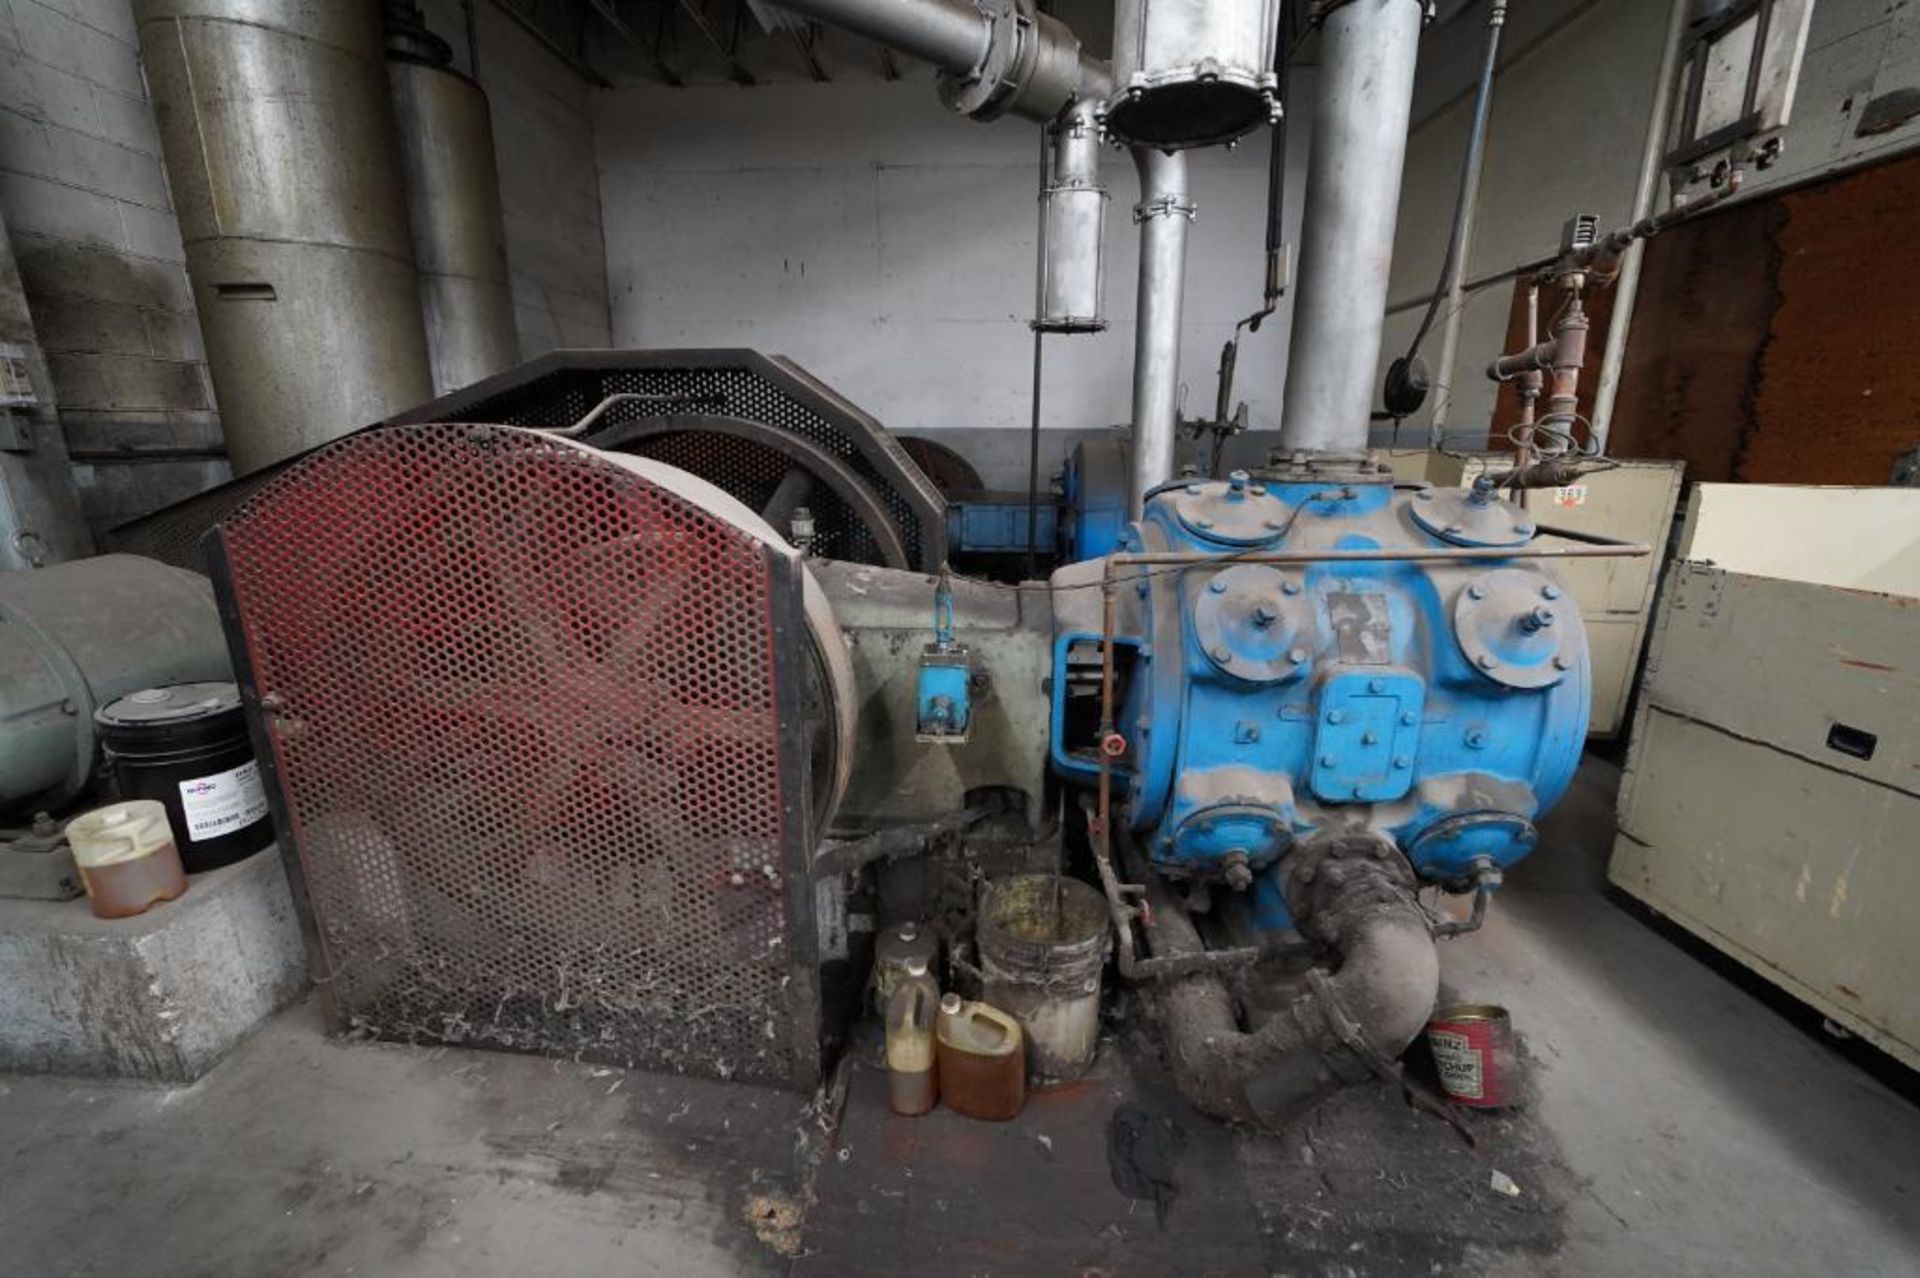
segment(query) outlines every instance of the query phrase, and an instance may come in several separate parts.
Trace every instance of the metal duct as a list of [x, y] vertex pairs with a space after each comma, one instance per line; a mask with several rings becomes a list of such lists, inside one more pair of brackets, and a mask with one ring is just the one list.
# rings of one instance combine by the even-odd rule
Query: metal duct
[[1112, 91], [1106, 125], [1117, 139], [1130, 144], [1174, 149], [1227, 143], [1278, 117], [1280, 109], [1274, 59], [1279, 0], [1116, 0]]
[[428, 399], [432, 384], [377, 15], [372, 1], [293, 5], [266, 0], [136, 0], [141, 48], [233, 469], [246, 473]]
[[506, 253], [504, 227], [488, 101], [480, 85], [440, 61], [395, 50], [388, 63], [434, 393], [444, 395], [511, 367], [521, 361]]
[[1181, 331], [1188, 226], [1196, 214], [1189, 195], [1185, 155], [1137, 147], [1132, 151], [1142, 192], [1133, 214], [1141, 229], [1133, 390], [1133, 466], [1130, 484], [1130, 519], [1141, 516], [1146, 493], [1172, 477], [1176, 441]]
[[1039, 288], [1034, 328], [1044, 332], [1081, 333], [1105, 330], [1103, 298], [1105, 221], [1108, 192], [1099, 180], [1099, 129], [1096, 103], [1085, 98], [1071, 106], [1053, 128], [1052, 170], [1042, 195]]
[[1284, 448], [1350, 452], [1364, 450], [1380, 347], [1423, 6], [1416, 0], [1350, 0], [1327, 12], [1322, 25], [1300, 260], [1281, 431]]

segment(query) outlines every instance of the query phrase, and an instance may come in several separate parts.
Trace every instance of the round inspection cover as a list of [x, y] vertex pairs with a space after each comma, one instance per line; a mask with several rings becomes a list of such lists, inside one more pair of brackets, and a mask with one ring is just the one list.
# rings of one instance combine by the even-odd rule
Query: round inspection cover
[[1473, 578], [1456, 598], [1453, 611], [1456, 638], [1467, 660], [1484, 676], [1511, 689], [1540, 689], [1559, 683], [1573, 662], [1563, 651], [1571, 632], [1580, 625], [1577, 611], [1562, 591], [1537, 573], [1515, 568], [1499, 568]]
[[1289, 507], [1260, 484], [1245, 482], [1243, 477], [1238, 484], [1214, 482], [1188, 484], [1174, 500], [1174, 509], [1185, 532], [1197, 538], [1231, 546], [1252, 547], [1274, 542], [1289, 517]]
[[1415, 522], [1426, 531], [1452, 544], [1475, 547], [1497, 547], [1523, 544], [1533, 536], [1536, 525], [1527, 511], [1512, 503], [1491, 495], [1479, 500], [1470, 490], [1429, 488], [1416, 492], [1410, 507]]
[[1312, 625], [1312, 613], [1297, 579], [1268, 564], [1240, 564], [1221, 570], [1202, 586], [1194, 605], [1194, 636], [1215, 666], [1229, 674], [1252, 683], [1269, 683], [1294, 678], [1310, 666], [1310, 651], [1305, 639]]

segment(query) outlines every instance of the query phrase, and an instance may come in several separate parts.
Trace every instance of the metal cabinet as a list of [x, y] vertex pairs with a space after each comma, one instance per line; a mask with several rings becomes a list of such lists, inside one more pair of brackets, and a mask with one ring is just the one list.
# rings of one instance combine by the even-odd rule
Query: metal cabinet
[[[1920, 1068], [1920, 928], [1920, 858], [1914, 855], [1914, 832], [1920, 829], [1920, 490], [1699, 485], [1690, 506], [1687, 536], [1658, 606], [1624, 780], [1610, 878], [1615, 885], [1910, 1066]], [[1824, 542], [1832, 553], [1807, 553]]]

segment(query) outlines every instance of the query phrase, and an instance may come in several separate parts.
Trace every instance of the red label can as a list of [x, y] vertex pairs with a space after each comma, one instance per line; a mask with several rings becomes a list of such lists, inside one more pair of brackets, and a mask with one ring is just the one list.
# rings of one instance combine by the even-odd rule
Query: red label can
[[1510, 1019], [1506, 1009], [1493, 1005], [1456, 1004], [1437, 1009], [1427, 1027], [1427, 1038], [1444, 1092], [1459, 1104], [1482, 1108], [1497, 1108], [1512, 1104], [1517, 1092], [1517, 1062]]

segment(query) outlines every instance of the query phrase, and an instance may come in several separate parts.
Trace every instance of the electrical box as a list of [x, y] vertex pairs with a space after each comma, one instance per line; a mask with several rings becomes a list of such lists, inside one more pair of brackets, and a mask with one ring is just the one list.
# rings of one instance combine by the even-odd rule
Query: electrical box
[[1619, 804], [1619, 830], [1609, 871], [1612, 883], [1909, 1066], [1920, 1069], [1920, 931], [1913, 926], [1920, 879], [1912, 832], [1920, 826], [1920, 490], [1699, 485], [1690, 504], [1686, 537], [1658, 606]]
[[[1640, 558], [1615, 557], [1565, 560], [1555, 567], [1578, 604], [1587, 628], [1593, 663], [1593, 693], [1589, 737], [1612, 740], [1624, 730], [1627, 710], [1638, 668], [1659, 571], [1678, 500], [1683, 462], [1665, 460], [1619, 460], [1615, 469], [1595, 472], [1563, 487], [1526, 490], [1520, 500], [1539, 525], [1651, 544], [1655, 554]], [[1510, 466], [1511, 454], [1432, 454], [1426, 478], [1438, 486], [1469, 486], [1480, 473]]]

